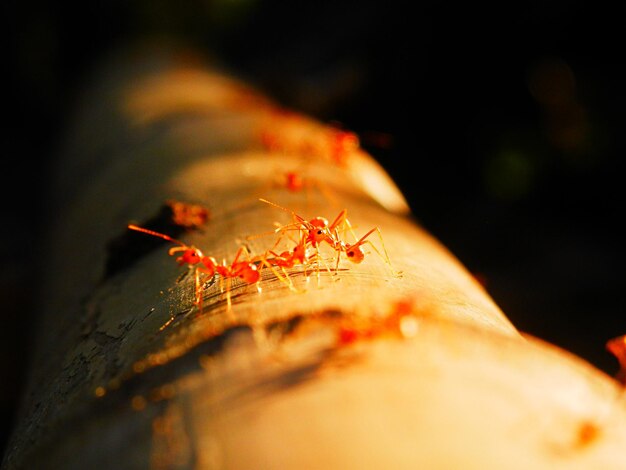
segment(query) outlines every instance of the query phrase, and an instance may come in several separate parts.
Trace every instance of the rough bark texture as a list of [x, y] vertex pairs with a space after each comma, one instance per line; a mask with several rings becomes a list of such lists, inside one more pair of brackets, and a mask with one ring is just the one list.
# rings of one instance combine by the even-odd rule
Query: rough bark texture
[[[178, 52], [153, 54], [141, 49], [96, 71], [97, 79], [83, 99], [60, 163], [46, 272], [42, 275], [43, 299], [35, 359], [19, 420], [1, 468], [300, 468], [625, 468], [626, 408], [621, 386], [580, 359], [518, 332], [473, 276], [411, 215], [400, 192], [375, 160], [354, 145], [338, 145], [339, 130], [284, 109], [210, 65]], [[294, 242], [286, 234], [277, 246], [276, 224], [290, 224], [293, 215], [259, 200], [263, 197], [308, 219], [321, 215], [332, 221], [344, 208], [357, 239], [373, 228], [362, 264], [352, 264], [344, 257], [335, 271], [331, 251], [323, 251], [327, 264], [294, 267], [285, 272], [263, 268], [259, 288], [236, 279], [226, 293], [220, 277], [204, 278], [202, 311], [194, 307], [194, 276], [167, 254], [173, 243], [126, 229], [129, 223], [154, 228], [229, 263], [242, 245], [254, 256], [292, 249]], [[207, 223], [189, 229], [171, 221], [168, 200], [204, 206], [211, 212]], [[289, 170], [306, 178], [301, 191], [289, 191], [283, 178]], [[340, 234], [354, 244], [355, 238], [348, 230]]]

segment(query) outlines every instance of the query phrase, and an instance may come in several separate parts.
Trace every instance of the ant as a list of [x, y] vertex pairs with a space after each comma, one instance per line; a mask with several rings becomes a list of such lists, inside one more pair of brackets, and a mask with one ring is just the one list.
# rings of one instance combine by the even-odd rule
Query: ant
[[[323, 260], [318, 251], [311, 253], [308, 245], [310, 241], [301, 227], [294, 223], [286, 226], [281, 226], [269, 233], [274, 234], [280, 232], [280, 236], [275, 242], [273, 247], [266, 251], [266, 255], [262, 260], [265, 265], [275, 266], [280, 268], [288, 282], [290, 289], [295, 290], [286, 270], [287, 269], [300, 265], [304, 266], [304, 272], [308, 279], [306, 268], [315, 262], [318, 281], [319, 284], [319, 265]], [[287, 250], [277, 253], [275, 250], [285, 236], [296, 244], [291, 250]], [[295, 241], [288, 233], [289, 228], [299, 230], [299, 240]], [[246, 239], [249, 240], [269, 234], [267, 233], [246, 236]], [[324, 263], [326, 270], [330, 273], [330, 268]], [[311, 225], [307, 228], [313, 230], [315, 226]], [[302, 223], [308, 223], [303, 219], [301, 219]], [[272, 255], [270, 258], [267, 255]]]
[[203, 303], [202, 286], [200, 279], [200, 273], [206, 274], [212, 280], [216, 274], [220, 274], [220, 288], [223, 293], [223, 280], [227, 278], [227, 296], [228, 310], [232, 309], [230, 291], [232, 278], [239, 278], [249, 284], [256, 284], [259, 291], [260, 272], [257, 266], [257, 262], [263, 262], [264, 257], [257, 260], [239, 261], [240, 256], [248, 251], [243, 246], [239, 248], [233, 262], [229, 265], [224, 261], [219, 265], [214, 257], [204, 255], [200, 249], [186, 244], [165, 234], [144, 228], [133, 224], [128, 224], [129, 229], [155, 236], [178, 245], [169, 249], [169, 255], [174, 255], [181, 252], [183, 253], [175, 259], [179, 265], [187, 265], [194, 268], [195, 290], [195, 300], [194, 304], [201, 312]]
[[[339, 226], [342, 224], [346, 225], [354, 235], [351, 224], [347, 218], [347, 209], [343, 209], [330, 224], [326, 218], [319, 216], [305, 222], [303, 228], [308, 231], [306, 240], [318, 249], [319, 245], [324, 242], [328, 244], [337, 253], [335, 270], [337, 271], [340, 260], [341, 253], [345, 252], [347, 258], [352, 262], [358, 264], [362, 262], [365, 256], [363, 248], [364, 243], [371, 243], [367, 239], [378, 227], [372, 229], [354, 243], [350, 244], [341, 239], [339, 235]], [[388, 261], [388, 255], [385, 260]]]
[[282, 187], [293, 193], [304, 192], [308, 192], [312, 189], [317, 189], [331, 204], [335, 205], [336, 203], [335, 198], [329, 188], [319, 180], [316, 178], [308, 176], [304, 176], [298, 171], [293, 170], [291, 171], [286, 171], [283, 175]]
[[172, 222], [177, 225], [189, 229], [197, 229], [206, 224], [210, 218], [210, 211], [205, 207], [198, 204], [191, 204], [171, 199], [165, 202], [172, 213]]
[[[339, 126], [333, 124], [326, 126], [321, 125], [305, 120], [299, 115], [293, 112], [278, 109], [273, 112], [272, 129], [265, 127], [260, 130], [259, 137], [260, 143], [270, 152], [280, 151], [298, 154], [303, 157], [322, 157], [336, 165], [345, 167], [349, 160], [350, 156], [360, 148], [360, 140], [356, 133], [341, 129]], [[280, 134], [274, 130], [277, 126], [281, 128]]]
[[626, 386], [626, 335], [622, 335], [611, 339], [606, 342], [606, 349], [616, 357], [619, 363], [620, 369], [615, 377], [622, 385]]
[[[300, 231], [300, 239], [297, 243], [295, 248], [290, 252], [283, 252], [278, 258], [285, 257], [285, 262], [289, 264], [296, 261], [300, 261], [300, 264], [308, 264], [313, 258], [308, 254], [307, 245], [309, 244], [315, 248], [316, 252], [313, 257], [317, 258], [318, 264], [317, 274], [319, 282], [319, 263], [322, 259], [319, 253], [319, 247], [322, 241], [328, 241], [333, 247], [337, 244], [332, 241], [332, 233], [327, 220], [322, 217], [316, 217], [308, 221], [294, 212], [265, 199], [261, 198], [259, 200], [287, 212], [290, 212], [294, 218], [294, 222], [286, 225], [280, 226], [271, 233], [281, 232], [281, 236], [273, 246], [277, 246], [284, 234], [290, 229], [294, 229]], [[270, 250], [273, 255], [278, 256], [274, 251]], [[327, 265], [326, 270], [331, 272]]]
[[[286, 270], [295, 266], [300, 265], [304, 266], [304, 272], [307, 277], [306, 267], [316, 261], [316, 269], [318, 281], [319, 284], [319, 265], [318, 254], [311, 254], [306, 242], [306, 238], [301, 234], [300, 238], [292, 250], [283, 251], [279, 254], [272, 250], [278, 245], [282, 237], [279, 237], [273, 248], [267, 251], [274, 257], [265, 258], [266, 263], [279, 267], [287, 279], [289, 279], [289, 284], [290, 289], [295, 290]], [[330, 271], [327, 266], [327, 270]]]
[[200, 273], [207, 274], [209, 278], [213, 278], [215, 274], [217, 264], [214, 258], [204, 255], [201, 250], [193, 246], [186, 245], [185, 243], [167, 235], [132, 224], [128, 224], [128, 229], [144, 233], [161, 238], [172, 243], [179, 245], [168, 250], [168, 254], [172, 256], [181, 252], [183, 253], [175, 259], [179, 266], [187, 265], [194, 268], [195, 290], [195, 300], [194, 304], [201, 310], [202, 304], [202, 285], [200, 282]]
[[[261, 291], [260, 283], [261, 279], [261, 271], [263, 267], [268, 267], [280, 282], [286, 282], [290, 289], [295, 290], [283, 267], [277, 262], [276, 258], [268, 258], [265, 254], [251, 258], [248, 250], [245, 246], [241, 246], [238, 250], [232, 263], [229, 265], [223, 260], [221, 265], [215, 263], [215, 270], [220, 276], [220, 291], [224, 291], [223, 281], [226, 279], [226, 290], [228, 310], [232, 309], [231, 294], [231, 283], [233, 278], [239, 278], [247, 284], [256, 284], [258, 293], [262, 292]], [[273, 267], [278, 266], [282, 268], [285, 276], [290, 281], [286, 281]], [[291, 254], [292, 259], [300, 259], [304, 255], [297, 253], [296, 255]], [[247, 261], [238, 261], [242, 254], [246, 255]], [[279, 256], [288, 261], [287, 256], [284, 253]], [[210, 259], [215, 262], [214, 258]]]
[[360, 142], [358, 136], [353, 132], [337, 129], [332, 129], [332, 130], [329, 136], [330, 143], [329, 148], [330, 157], [333, 162], [340, 166], [346, 166], [350, 154], [356, 151], [360, 146]]
[[305, 265], [309, 263], [311, 259], [311, 255], [306, 245], [306, 240], [301, 236], [295, 247], [291, 250], [284, 251], [279, 254], [273, 251], [280, 241], [280, 237], [277, 241], [272, 249], [268, 250], [268, 253], [272, 254], [274, 258], [266, 258], [266, 261], [275, 266], [278, 266], [284, 268], [291, 268], [298, 264]]
[[[249, 259], [249, 255], [247, 249], [242, 245], [238, 250], [232, 263], [229, 266], [224, 259], [221, 265], [215, 263], [215, 270], [220, 276], [220, 291], [224, 291], [223, 281], [226, 279], [227, 283], [226, 289], [228, 310], [232, 308], [231, 299], [231, 284], [233, 278], [239, 278], [249, 284], [256, 284], [258, 292], [262, 292], [259, 283], [261, 278], [259, 270], [255, 262]], [[248, 261], [238, 261], [243, 252], [248, 255]]]
[[284, 187], [288, 190], [292, 192], [298, 192], [304, 189], [306, 185], [307, 181], [302, 175], [295, 171], [288, 171], [283, 174], [284, 178], [285, 178], [284, 183]]
[[272, 190], [285, 191], [292, 194], [302, 194], [307, 200], [315, 190], [320, 194], [332, 205], [336, 205], [336, 198], [329, 187], [316, 177], [308, 175], [306, 168], [294, 168], [283, 171], [276, 171], [274, 176], [270, 182], [255, 189], [255, 193], [259, 194], [266, 190]]
[[[260, 198], [259, 200], [270, 205], [286, 212], [291, 213], [294, 219], [293, 223], [278, 227], [275, 232], [286, 230], [293, 227], [303, 232], [305, 238], [305, 242], [311, 244], [319, 253], [319, 246], [325, 242], [336, 252], [336, 260], [335, 273], [338, 269], [342, 251], [350, 261], [357, 264], [361, 263], [365, 257], [364, 244], [369, 243], [376, 252], [386, 263], [395, 275], [399, 275], [391, 268], [391, 263], [382, 239], [382, 235], [378, 227], [374, 227], [354, 243], [348, 243], [341, 239], [339, 232], [339, 227], [344, 224], [352, 233], [355, 237], [352, 226], [347, 218], [347, 209], [343, 209], [330, 224], [325, 217], [318, 216], [313, 218], [308, 221], [294, 212], [273, 202]], [[384, 256], [376, 248], [367, 238], [376, 230], [381, 240]]]

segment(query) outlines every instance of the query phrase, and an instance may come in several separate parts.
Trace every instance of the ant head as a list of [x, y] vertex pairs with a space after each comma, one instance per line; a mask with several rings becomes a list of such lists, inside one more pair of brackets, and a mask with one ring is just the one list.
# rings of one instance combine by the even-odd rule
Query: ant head
[[330, 233], [327, 219], [323, 217], [315, 217], [308, 222], [307, 225], [308, 230], [307, 241], [316, 244], [320, 243], [329, 237]]
[[330, 233], [327, 227], [315, 227], [311, 229], [307, 237], [307, 241], [315, 245], [320, 243], [325, 240], [329, 238]]
[[346, 255], [350, 261], [358, 264], [362, 262], [365, 256], [362, 246], [362, 244], [356, 244], [351, 246], [347, 246]]
[[351, 245], [347, 244], [345, 247], [346, 255], [350, 261], [355, 263], [359, 263], [363, 261], [365, 254], [362, 247], [364, 243], [368, 243], [367, 239], [377, 228], [373, 228], [370, 230], [355, 243]]
[[187, 264], [194, 265], [200, 262], [202, 258], [197, 249], [191, 248], [187, 248], [180, 257], [178, 257], [176, 261], [180, 264]]

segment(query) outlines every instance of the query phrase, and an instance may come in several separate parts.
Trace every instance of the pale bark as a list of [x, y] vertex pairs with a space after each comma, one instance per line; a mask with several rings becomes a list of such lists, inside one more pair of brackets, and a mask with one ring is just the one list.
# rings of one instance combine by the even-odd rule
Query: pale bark
[[[139, 50], [96, 71], [97, 80], [86, 92], [62, 155], [46, 269], [42, 276], [42, 316], [27, 394], [2, 468], [298, 468], [428, 468], [613, 469], [626, 468], [626, 403], [621, 385], [579, 358], [519, 332], [466, 268], [419, 224], [393, 182], [372, 157], [356, 147], [337, 159], [330, 146], [335, 130], [308, 117], [285, 112], [267, 98], [212, 66], [178, 54], [154, 54]], [[128, 231], [127, 223], [143, 224], [157, 217], [167, 200], [206, 205], [211, 215], [205, 226], [174, 236], [216, 258], [230, 260], [244, 243], [254, 255], [290, 249], [293, 244], [286, 236], [275, 249], [274, 223], [289, 224], [290, 214], [258, 200], [268, 199], [308, 219], [322, 215], [331, 221], [344, 208], [357, 237], [377, 226], [361, 265], [342, 259], [338, 269], [295, 266], [286, 275], [264, 268], [260, 289], [237, 280], [231, 288], [232, 309], [220, 288], [219, 275], [205, 286], [202, 312], [195, 311], [193, 276], [179, 277], [188, 268], [177, 266], [167, 242], [139, 256], [128, 247], [153, 243], [157, 237]], [[311, 183], [301, 192], [289, 192], [283, 185], [284, 172], [295, 170]]]

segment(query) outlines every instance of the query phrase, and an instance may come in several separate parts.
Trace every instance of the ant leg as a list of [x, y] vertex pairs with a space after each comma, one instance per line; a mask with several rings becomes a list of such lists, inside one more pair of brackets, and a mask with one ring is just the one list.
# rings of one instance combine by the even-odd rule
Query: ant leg
[[226, 278], [226, 287], [227, 307], [227, 311], [231, 311], [232, 306], [231, 297], [231, 277]]
[[202, 279], [201, 273], [210, 276], [208, 281], [214, 279], [215, 272], [216, 271], [199, 266], [195, 268], [195, 305], [198, 307], [199, 313], [202, 313], [204, 293], [203, 294], [204, 286], [207, 281]]
[[[386, 263], [390, 270], [392, 275], [398, 278], [402, 276], [402, 271], [396, 271], [393, 267], [389, 256], [385, 246], [381, 231], [377, 226], [374, 230], [376, 231], [380, 240], [382, 248], [384, 255], [380, 252], [372, 242], [368, 240], [363, 240], [363, 243], [368, 243], [374, 250], [381, 259]], [[369, 235], [372, 231], [367, 234]]]
[[280, 269], [283, 274], [281, 275], [274, 267], [271, 263], [270, 264], [264, 256], [262, 260], [264, 265], [266, 265], [274, 274], [279, 281], [286, 284], [288, 288], [294, 292], [300, 292], [294, 285], [289, 275], [284, 266], [280, 266]]
[[330, 232], [332, 232], [341, 224], [349, 223], [347, 217], [347, 209], [343, 209], [337, 216], [333, 222], [328, 226]]
[[[333, 272], [321, 255], [319, 251], [319, 245], [317, 243], [313, 245], [316, 251], [315, 253], [316, 261], [316, 270], [317, 284], [319, 288], [321, 284], [320, 277], [320, 264], [322, 264], [326, 271], [332, 276]], [[336, 276], [336, 269], [335, 274]]]
[[231, 264], [231, 267], [237, 263], [241, 254], [245, 251], [246, 254], [249, 254], [248, 253], [245, 247], [242, 244], [238, 250]]
[[336, 252], [336, 259], [335, 270], [335, 274], [337, 275], [339, 267], [339, 265], [341, 257], [341, 249], [337, 249]]
[[195, 268], [195, 306], [197, 306], [199, 310], [199, 312], [202, 312], [202, 307], [203, 297], [202, 286], [200, 282], [200, 278], [199, 269]]
[[[359, 239], [356, 234], [352, 225], [349, 219], [345, 218], [343, 221], [344, 225], [345, 225], [347, 226], [347, 230], [351, 233], [354, 238], [355, 241], [358, 241]], [[344, 231], [345, 233], [345, 228]]]

